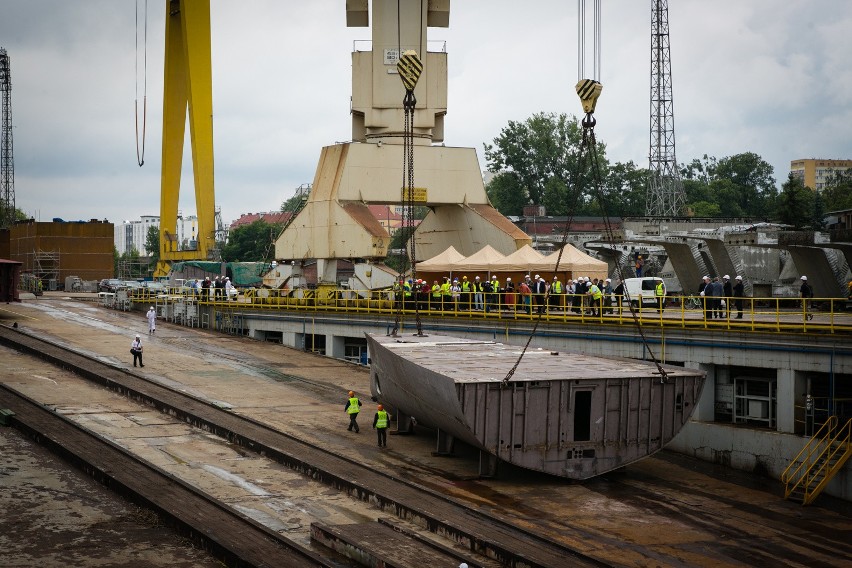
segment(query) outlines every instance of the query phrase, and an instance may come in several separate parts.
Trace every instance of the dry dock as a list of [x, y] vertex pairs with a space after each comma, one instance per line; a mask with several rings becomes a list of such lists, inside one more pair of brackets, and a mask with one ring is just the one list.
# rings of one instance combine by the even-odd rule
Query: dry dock
[[[369, 400], [369, 372], [364, 368], [260, 342], [160, 323], [155, 337], [149, 338], [143, 313], [108, 311], [89, 303], [59, 295], [0, 307], [0, 322], [69, 346], [101, 360], [133, 369], [128, 347], [135, 332], [143, 335], [145, 369], [137, 369], [138, 375], [181, 390], [362, 463], [470, 503], [614, 566], [843, 566], [852, 556], [852, 506], [823, 496], [811, 508], [784, 501], [779, 483], [664, 452], [610, 475], [579, 483], [505, 467], [496, 479], [479, 479], [476, 453], [450, 458], [434, 456], [435, 436], [424, 430], [413, 436], [391, 436], [386, 450], [377, 449], [370, 424], [375, 407]], [[343, 497], [279, 465], [270, 465], [188, 426], [177, 436], [165, 415], [87, 384], [79, 376], [0, 346], [0, 381], [56, 407], [57, 411], [105, 434], [237, 507], [263, 511], [275, 529], [309, 546], [311, 519], [342, 525], [389, 516], [371, 504]], [[6, 566], [94, 565], [103, 561], [104, 548], [112, 543], [108, 565], [216, 565], [214, 561], [160, 527], [145, 523], [145, 513], [111, 495], [9, 428], [0, 428], [0, 504], [6, 513], [0, 520], [0, 541]], [[348, 390], [355, 390], [365, 403], [360, 434], [349, 433], [343, 408]], [[168, 543], [167, 554], [149, 559], [152, 544]], [[105, 409], [121, 398], [119, 408]], [[96, 528], [110, 527], [99, 537]], [[65, 518], [75, 522], [45, 522]]]

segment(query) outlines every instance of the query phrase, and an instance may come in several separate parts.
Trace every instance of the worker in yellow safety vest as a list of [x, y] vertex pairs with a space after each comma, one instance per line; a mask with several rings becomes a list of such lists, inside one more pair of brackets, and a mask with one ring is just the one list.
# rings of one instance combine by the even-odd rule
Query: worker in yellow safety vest
[[378, 447], [387, 447], [387, 438], [386, 436], [390, 418], [390, 414], [386, 411], [384, 409], [383, 405], [379, 404], [373, 422], [373, 427], [377, 432]]
[[446, 309], [446, 305], [450, 300], [451, 291], [450, 290], [450, 284], [449, 277], [444, 277], [441, 286], [441, 308], [442, 310]]
[[655, 293], [658, 305], [658, 312], [661, 313], [663, 312], [665, 303], [665, 295], [664, 284], [662, 280], [657, 282], [655, 289]]
[[550, 306], [561, 309], [563, 308], [562, 301], [563, 286], [557, 275], [555, 275], [552, 282], [550, 291], [549, 302]]
[[430, 309], [438, 309], [441, 304], [441, 287], [437, 280], [434, 280], [431, 289], [431, 300]]
[[349, 397], [345, 406], [344, 410], [348, 413], [350, 420], [348, 431], [354, 431], [359, 434], [359, 427], [357, 423], [357, 417], [359, 413], [361, 405], [361, 401], [355, 395], [354, 391], [349, 391], [348, 395]]
[[597, 284], [597, 280], [596, 277], [587, 292], [588, 295], [591, 296], [591, 315], [596, 316], [601, 315], [603, 294]]

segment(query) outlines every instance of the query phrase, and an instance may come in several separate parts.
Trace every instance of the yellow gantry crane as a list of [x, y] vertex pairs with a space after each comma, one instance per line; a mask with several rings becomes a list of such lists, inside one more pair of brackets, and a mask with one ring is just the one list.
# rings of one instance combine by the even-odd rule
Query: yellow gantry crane
[[[210, 9], [210, 0], [166, 0], [165, 60], [164, 83], [160, 226], [160, 258], [154, 276], [167, 276], [172, 262], [188, 260], [208, 260], [216, 247], [212, 109], [212, 83]], [[190, 130], [196, 204], [198, 221], [195, 248], [181, 250], [177, 232], [178, 207], [187, 111]]]

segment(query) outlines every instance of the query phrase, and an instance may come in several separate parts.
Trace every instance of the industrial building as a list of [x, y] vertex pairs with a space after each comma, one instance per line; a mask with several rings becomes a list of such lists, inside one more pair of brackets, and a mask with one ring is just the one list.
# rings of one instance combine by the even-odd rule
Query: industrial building
[[60, 288], [66, 277], [77, 276], [84, 280], [96, 280], [112, 277], [114, 272], [113, 251], [113, 224], [94, 219], [90, 221], [65, 222], [57, 220], [52, 222], [38, 222], [32, 220], [15, 224], [8, 230], [8, 259], [21, 263], [22, 272], [31, 273], [42, 282], [43, 287], [48, 290]]

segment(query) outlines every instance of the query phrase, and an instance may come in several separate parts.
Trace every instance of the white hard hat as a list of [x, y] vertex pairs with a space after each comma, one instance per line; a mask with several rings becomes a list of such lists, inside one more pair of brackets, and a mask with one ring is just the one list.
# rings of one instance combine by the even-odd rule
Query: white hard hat
[[540, 275], [536, 274], [535, 277], [535, 279], [539, 279], [540, 277]]
[[457, 568], [469, 568], [467, 563], [463, 562], [459, 565], [459, 567]]
[[735, 277], [736, 280], [740, 280], [741, 282], [742, 278], [742, 277], [738, 275], [738, 276]]
[[140, 337], [140, 334], [136, 334], [135, 337], [137, 339], [141, 338]]
[[153, 310], [154, 310], [154, 307], [152, 306], [148, 309]]
[[710, 276], [708, 275], [706, 275], [702, 278], [705, 280], [709, 280], [710, 278]]
[[730, 279], [730, 276], [726, 274], [726, 275], [723, 276], [723, 278], [727, 280]]
[[610, 278], [606, 278], [605, 281], [606, 282], [611, 282], [611, 279]]
[[801, 280], [806, 281], [807, 281], [807, 276], [803, 275], [802, 277], [801, 275]]
[[510, 282], [511, 280], [511, 278], [510, 277], [506, 277], [508, 278], [505, 280]]
[[497, 280], [497, 276], [495, 275], [493, 275], [492, 278], [492, 280]]

